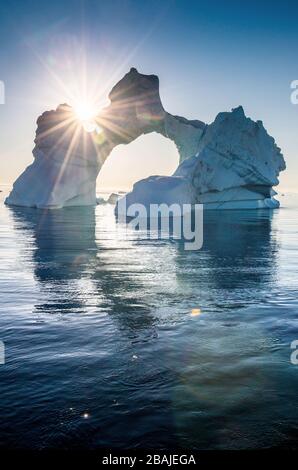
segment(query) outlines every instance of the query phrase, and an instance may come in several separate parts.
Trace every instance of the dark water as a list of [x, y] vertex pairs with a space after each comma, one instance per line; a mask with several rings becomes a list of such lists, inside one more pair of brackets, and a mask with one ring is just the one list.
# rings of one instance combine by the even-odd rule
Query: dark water
[[[293, 446], [298, 435], [298, 411], [297, 407], [298, 367], [290, 363], [290, 343], [298, 337], [297, 307], [298, 241], [298, 200], [293, 196], [284, 201], [285, 207], [278, 211], [216, 212], [205, 215], [204, 248], [197, 252], [186, 252], [177, 240], [151, 241], [133, 232], [126, 240], [117, 235], [112, 206], [83, 209], [78, 208], [47, 212], [29, 209], [0, 207], [0, 297], [1, 301], [0, 336], [6, 347], [6, 365], [0, 365], [1, 415], [0, 432], [1, 444], [11, 448], [94, 448], [102, 446], [167, 448], [178, 446], [195, 449], [246, 448], [277, 446]], [[193, 317], [191, 309], [200, 309], [201, 313]]]

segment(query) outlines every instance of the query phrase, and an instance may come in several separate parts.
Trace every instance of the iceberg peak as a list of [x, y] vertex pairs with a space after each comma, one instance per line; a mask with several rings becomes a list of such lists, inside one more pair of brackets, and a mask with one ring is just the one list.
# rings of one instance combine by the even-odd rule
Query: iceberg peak
[[245, 114], [243, 107], [240, 105], [237, 107], [232, 109], [232, 113], [236, 114], [240, 117], [241, 116], [246, 117]]

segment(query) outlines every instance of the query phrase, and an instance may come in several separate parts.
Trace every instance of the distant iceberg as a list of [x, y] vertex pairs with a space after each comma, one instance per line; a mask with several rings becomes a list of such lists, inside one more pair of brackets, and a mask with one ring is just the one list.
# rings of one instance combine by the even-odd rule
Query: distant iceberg
[[67, 206], [96, 205], [96, 178], [105, 160], [117, 145], [130, 143], [142, 134], [157, 132], [174, 141], [180, 154], [180, 164], [172, 176], [152, 176], [136, 183], [132, 191], [125, 196], [128, 204], [137, 202], [147, 206], [151, 203], [204, 204], [204, 209], [265, 208], [274, 208], [279, 206], [273, 187], [277, 185], [280, 171], [285, 170], [285, 162], [281, 151], [266, 131], [261, 121], [255, 122], [245, 116], [243, 108], [239, 107], [229, 112], [220, 113], [212, 124], [208, 125], [198, 120], [188, 120], [182, 117], [172, 115], [164, 110], [159, 93], [159, 81], [157, 76], [140, 74], [133, 68], [114, 86], [109, 95], [111, 104], [95, 118], [96, 124], [92, 132], [88, 132], [75, 118], [72, 108], [67, 105], [60, 105], [56, 110], [43, 113], [38, 119], [34, 151], [34, 161], [15, 182], [5, 204], [44, 208], [59, 208]]

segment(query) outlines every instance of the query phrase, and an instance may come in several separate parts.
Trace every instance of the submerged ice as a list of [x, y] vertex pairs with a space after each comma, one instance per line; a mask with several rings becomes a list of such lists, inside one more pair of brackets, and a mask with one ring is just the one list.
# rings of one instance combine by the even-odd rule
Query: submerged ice
[[159, 81], [157, 76], [139, 74], [136, 69], [131, 69], [115, 86], [109, 94], [110, 104], [95, 118], [96, 124], [92, 132], [87, 132], [86, 127], [76, 120], [72, 108], [61, 104], [56, 110], [43, 113], [38, 119], [34, 151], [34, 161], [16, 181], [10, 194], [6, 200], [6, 204], [43, 208], [58, 208], [66, 206], [96, 205], [96, 178], [104, 162], [116, 145], [129, 143], [143, 134], [157, 132], [174, 141], [180, 154], [180, 163], [173, 176], [152, 176], [136, 183], [132, 191], [125, 196], [126, 204], [141, 203], [146, 206], [152, 203], [204, 204], [205, 209], [260, 208], [273, 208], [278, 206], [273, 187], [277, 185], [280, 171], [285, 170], [285, 162], [280, 149], [265, 129], [261, 121], [256, 122], [246, 117], [242, 106], [228, 112], [219, 113], [214, 122], [208, 125], [198, 120], [190, 120], [170, 114], [164, 110], [159, 93]]

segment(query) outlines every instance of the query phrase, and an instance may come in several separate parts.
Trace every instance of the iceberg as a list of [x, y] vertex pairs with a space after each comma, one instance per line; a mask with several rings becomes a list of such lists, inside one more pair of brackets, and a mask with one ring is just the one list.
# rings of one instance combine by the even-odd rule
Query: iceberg
[[141, 203], [147, 206], [153, 203], [204, 204], [204, 209], [273, 208], [279, 206], [273, 187], [277, 185], [280, 171], [285, 170], [285, 162], [280, 149], [265, 129], [261, 121], [254, 122], [246, 116], [241, 106], [229, 112], [220, 112], [214, 122], [208, 125], [200, 120], [191, 120], [168, 113], [163, 107], [159, 92], [159, 78], [155, 75], [143, 75], [133, 68], [113, 87], [109, 95], [110, 104], [95, 117], [91, 126], [78, 121], [72, 108], [66, 104], [60, 105], [54, 110], [43, 113], [38, 119], [33, 155], [35, 160], [17, 179], [10, 194], [6, 200], [6, 204], [43, 208], [59, 208], [69, 206], [96, 205], [96, 179], [102, 166], [115, 146], [122, 144], [128, 144], [141, 135], [156, 132], [172, 140], [177, 147], [180, 157], [180, 163], [173, 176], [152, 176], [136, 183], [132, 191], [125, 196], [127, 204]]
[[147, 207], [152, 203], [159, 204], [163, 203], [172, 204], [203, 204], [205, 209], [242, 209], [275, 208], [279, 207], [279, 202], [273, 197], [277, 194], [272, 188], [278, 184], [278, 174], [285, 169], [285, 162], [281, 151], [272, 137], [268, 135], [261, 121], [255, 122], [245, 116], [244, 109], [240, 106], [230, 112], [219, 113], [214, 122], [207, 126], [198, 144], [196, 155], [182, 161], [173, 175], [168, 177], [153, 176], [140, 181], [135, 184], [132, 191], [125, 196], [127, 206], [137, 202]]

